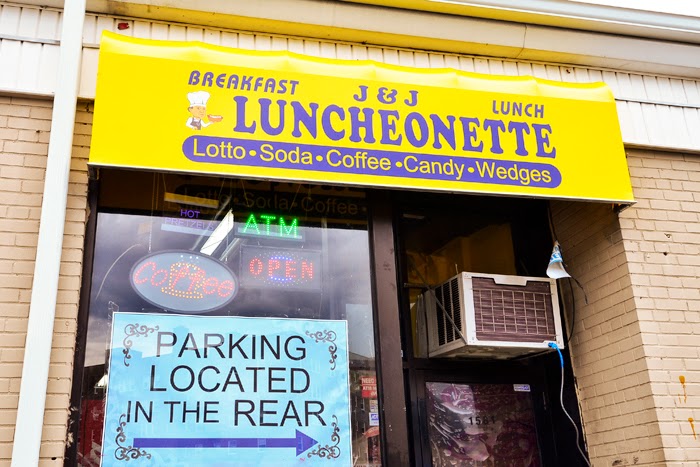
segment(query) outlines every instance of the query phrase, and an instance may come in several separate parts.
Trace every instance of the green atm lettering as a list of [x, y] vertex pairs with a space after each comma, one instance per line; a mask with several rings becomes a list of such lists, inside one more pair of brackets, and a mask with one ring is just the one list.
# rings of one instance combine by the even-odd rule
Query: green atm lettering
[[[293, 218], [288, 226], [284, 218], [266, 214], [259, 214], [260, 222], [256, 218], [255, 214], [251, 213], [246, 222], [245, 226], [239, 231], [244, 234], [252, 234], [266, 236], [278, 236], [284, 238], [299, 238], [298, 233], [298, 218]], [[271, 228], [274, 220], [277, 220], [277, 228], [275, 229]], [[261, 222], [264, 226], [262, 232], [259, 226]]]
[[253, 233], [248, 231], [249, 228], [253, 228], [256, 234], [260, 234], [256, 220], [254, 214], [251, 214], [248, 219], [245, 226], [242, 231], [244, 233]]
[[298, 219], [296, 218], [293, 219], [291, 224], [288, 229], [285, 223], [284, 218], [280, 217], [279, 220], [279, 230], [280, 236], [286, 236], [294, 238], [298, 237], [297, 231], [298, 223]]

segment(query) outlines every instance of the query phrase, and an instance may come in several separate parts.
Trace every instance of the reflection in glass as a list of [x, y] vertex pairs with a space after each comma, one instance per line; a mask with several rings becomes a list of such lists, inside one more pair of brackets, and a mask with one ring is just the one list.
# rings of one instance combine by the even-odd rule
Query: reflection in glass
[[429, 435], [434, 467], [460, 466], [527, 467], [540, 467], [540, 461], [533, 410], [529, 392], [517, 391], [518, 385], [498, 384], [461, 384], [428, 382], [426, 386], [426, 400], [429, 422]]

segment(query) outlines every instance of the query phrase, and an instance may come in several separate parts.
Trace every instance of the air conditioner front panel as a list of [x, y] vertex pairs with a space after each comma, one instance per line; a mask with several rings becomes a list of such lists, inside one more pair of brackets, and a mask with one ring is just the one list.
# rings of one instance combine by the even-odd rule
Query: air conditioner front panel
[[529, 281], [525, 286], [497, 284], [493, 279], [485, 277], [471, 277], [471, 284], [473, 295], [474, 330], [476, 339], [480, 341], [506, 341], [530, 342], [557, 341], [557, 335], [552, 303], [551, 288], [549, 282], [535, 281]]
[[[554, 342], [563, 347], [558, 301], [555, 281], [547, 278], [461, 273], [426, 293], [426, 323], [428, 330], [428, 356], [468, 355], [508, 358], [548, 348], [548, 342]], [[446, 314], [451, 318], [466, 340], [460, 336]]]

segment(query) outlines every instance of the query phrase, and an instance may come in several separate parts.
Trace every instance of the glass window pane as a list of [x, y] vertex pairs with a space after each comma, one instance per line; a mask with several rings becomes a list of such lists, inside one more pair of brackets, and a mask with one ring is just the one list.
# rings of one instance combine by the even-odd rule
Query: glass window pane
[[348, 332], [352, 457], [358, 465], [381, 465], [380, 455], [368, 230], [365, 194], [362, 190], [283, 183], [261, 182], [104, 170], [102, 174], [84, 367], [78, 452], [79, 464], [87, 466], [100, 465], [112, 316], [113, 312], [180, 313], [173, 307], [159, 305], [135, 292], [131, 281], [136, 263], [150, 254], [173, 250], [208, 255], [224, 264], [238, 279], [240, 287], [232, 302], [202, 312], [192, 311], [185, 313], [206, 316], [227, 316], [343, 320], [347, 322]]
[[540, 459], [532, 403], [529, 392], [524, 391], [522, 385], [502, 384], [463, 384], [428, 382], [426, 386], [426, 400], [428, 416], [428, 427], [433, 466], [438, 467], [455, 466], [540, 467]]

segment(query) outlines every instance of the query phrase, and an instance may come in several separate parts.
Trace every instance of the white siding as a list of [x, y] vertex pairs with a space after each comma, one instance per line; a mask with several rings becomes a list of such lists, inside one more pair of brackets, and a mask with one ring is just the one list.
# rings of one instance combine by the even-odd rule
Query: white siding
[[[86, 16], [83, 38], [85, 43], [79, 92], [81, 98], [94, 99], [99, 39], [103, 30], [113, 31], [130, 36], [166, 40], [195, 40], [217, 45], [257, 50], [286, 50], [307, 55], [351, 60], [368, 59], [385, 63], [424, 68], [454, 68], [471, 72], [505, 75], [527, 75], [564, 82], [583, 82], [604, 81], [610, 86], [616, 98], [624, 144], [696, 152], [700, 151], [700, 81], [572, 66], [454, 55], [324, 41], [211, 29], [203, 27], [128, 19], [90, 14]], [[60, 28], [60, 12], [54, 10], [0, 5], [0, 90], [8, 92], [50, 93], [54, 87]], [[118, 30], [119, 23], [126, 23], [127, 29]]]
[[59, 54], [58, 40], [60, 36], [60, 13], [54, 10], [20, 7], [0, 4], [0, 90], [7, 92], [21, 92], [41, 94], [51, 94], [53, 91]]
[[12, 36], [23, 37], [30, 39], [42, 41], [56, 41], [60, 39], [60, 19], [61, 15], [59, 11], [47, 9], [40, 9], [32, 7], [22, 7], [0, 4], [0, 34]]

